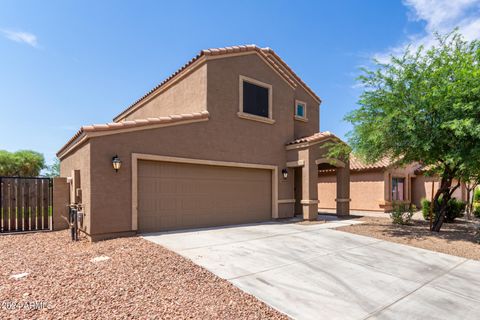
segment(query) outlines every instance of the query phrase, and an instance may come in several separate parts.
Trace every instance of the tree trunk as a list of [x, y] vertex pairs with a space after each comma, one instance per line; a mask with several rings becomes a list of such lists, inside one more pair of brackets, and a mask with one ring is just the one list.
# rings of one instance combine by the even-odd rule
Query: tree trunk
[[[452, 191], [451, 193], [451, 188], [453, 177], [450, 177], [443, 175], [441, 181], [440, 186], [436, 193], [431, 205], [433, 205], [433, 210], [435, 215], [435, 219], [431, 231], [439, 232], [442, 226], [446, 216], [448, 203], [451, 197]], [[439, 200], [441, 195], [441, 202]]]

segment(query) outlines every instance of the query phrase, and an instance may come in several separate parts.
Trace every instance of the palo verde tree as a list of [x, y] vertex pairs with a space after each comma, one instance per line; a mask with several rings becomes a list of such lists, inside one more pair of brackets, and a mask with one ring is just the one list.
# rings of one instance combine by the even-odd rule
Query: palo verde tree
[[345, 119], [352, 123], [354, 128], [349, 134], [349, 140], [355, 152], [371, 162], [386, 156], [397, 160], [400, 165], [418, 161], [440, 177], [439, 188], [434, 197], [435, 220], [432, 227], [432, 231], [440, 231], [446, 213], [448, 201], [459, 184], [452, 182], [463, 176], [465, 171], [480, 167], [480, 41], [465, 42], [458, 31], [443, 36], [437, 35], [437, 44], [428, 49], [421, 47], [415, 52], [407, 48], [401, 57], [392, 56], [388, 63], [375, 62], [375, 69], [363, 69], [363, 75], [358, 78], [365, 89], [358, 100], [359, 108], [348, 114]]

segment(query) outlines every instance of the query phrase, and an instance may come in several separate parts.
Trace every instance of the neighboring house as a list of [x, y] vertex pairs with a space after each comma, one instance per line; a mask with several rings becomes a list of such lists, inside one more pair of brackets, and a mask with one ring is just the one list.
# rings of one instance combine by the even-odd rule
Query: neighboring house
[[[351, 200], [350, 209], [364, 211], [379, 211], [386, 212], [391, 211], [393, 202], [397, 203], [414, 204], [417, 208], [421, 208], [421, 200], [424, 198], [431, 199], [432, 182], [434, 185], [434, 193], [438, 188], [440, 180], [436, 177], [431, 177], [425, 176], [421, 166], [418, 164], [413, 164], [402, 167], [395, 166], [392, 162], [387, 159], [383, 159], [373, 164], [367, 164], [362, 161], [353, 155], [350, 155], [350, 196]], [[336, 182], [334, 170], [319, 170], [318, 187], [319, 209], [335, 209], [334, 195], [336, 191]], [[454, 193], [454, 197], [458, 199], [465, 200], [466, 196], [465, 190], [465, 186], [461, 185]]]
[[[318, 209], [317, 179], [319, 166], [325, 165], [337, 167], [337, 214], [349, 214], [349, 178], [348, 161], [326, 159], [324, 142], [342, 142], [330, 132], [319, 133], [319, 107], [321, 100], [287, 65], [273, 50], [250, 45], [204, 50], [175, 73], [117, 116], [111, 124], [83, 126], [57, 154], [61, 161], [61, 176], [70, 177], [72, 202], [82, 203], [84, 210], [83, 231], [93, 240], [137, 233], [256, 222], [302, 214], [305, 220], [317, 219]], [[113, 158], [122, 162], [118, 172], [112, 168]]]

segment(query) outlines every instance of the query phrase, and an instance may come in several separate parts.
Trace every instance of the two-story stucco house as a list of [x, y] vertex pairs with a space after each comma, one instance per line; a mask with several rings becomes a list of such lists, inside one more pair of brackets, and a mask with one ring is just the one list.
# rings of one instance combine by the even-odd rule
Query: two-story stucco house
[[[304, 219], [316, 220], [318, 203], [317, 182], [319, 166], [335, 166], [337, 174], [337, 214], [349, 214], [349, 161], [326, 159], [324, 142], [342, 142], [330, 132], [319, 133], [319, 108], [321, 100], [288, 66], [273, 50], [252, 45], [203, 50], [185, 65], [117, 116], [112, 123], [82, 127], [58, 153], [61, 163], [61, 176], [70, 178], [72, 202], [82, 203], [84, 210], [83, 231], [93, 240], [137, 233], [256, 222], [302, 214]], [[116, 171], [112, 165], [112, 158], [122, 166]]]

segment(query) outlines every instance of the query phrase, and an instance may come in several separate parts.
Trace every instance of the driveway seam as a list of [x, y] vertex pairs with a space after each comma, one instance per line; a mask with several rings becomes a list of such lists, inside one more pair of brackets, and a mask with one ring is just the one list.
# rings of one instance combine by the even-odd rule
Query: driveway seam
[[[236, 243], [241, 243], [253, 241], [263, 239], [265, 239], [277, 237], [298, 234], [308, 232], [308, 233], [313, 232], [328, 230], [335, 230], [335, 228], [342, 227], [346, 225], [341, 225], [343, 226], [330, 227], [326, 228], [322, 228], [311, 230], [304, 230], [286, 233], [281, 233], [262, 237], [250, 239], [235, 241], [233, 241], [222, 243], [217, 244], [194, 247], [183, 249], [178, 249], [168, 248], [171, 250], [185, 251], [199, 249], [209, 247], [213, 247], [225, 245], [230, 245]], [[385, 240], [381, 240], [379, 241], [383, 241]], [[164, 246], [166, 245], [161, 244]]]
[[436, 280], [452, 271], [466, 262], [470, 260], [469, 259], [465, 259], [465, 260], [458, 263], [437, 276], [421, 285], [417, 288], [389, 304], [380, 308], [380, 309], [374, 311], [370, 313], [365, 317], [361, 320], [366, 320], [387, 309], [418, 291], [431, 283]]

